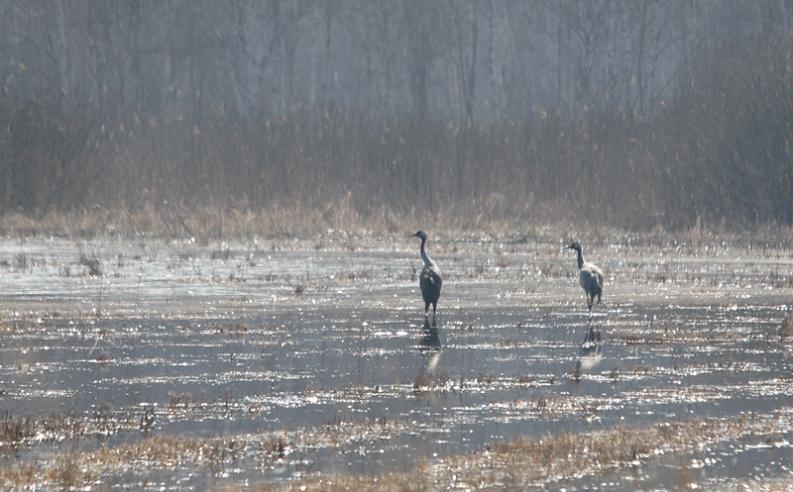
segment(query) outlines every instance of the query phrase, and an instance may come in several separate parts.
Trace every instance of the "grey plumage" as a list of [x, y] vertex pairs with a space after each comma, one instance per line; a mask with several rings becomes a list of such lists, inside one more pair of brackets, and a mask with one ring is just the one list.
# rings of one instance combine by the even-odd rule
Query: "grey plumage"
[[440, 270], [432, 259], [427, 255], [425, 247], [428, 237], [424, 231], [419, 231], [411, 236], [418, 237], [421, 239], [420, 253], [423, 263], [423, 267], [420, 276], [419, 283], [423, 299], [425, 303], [425, 316], [431, 303], [433, 307], [433, 315], [435, 314], [438, 300], [440, 295], [442, 284], [442, 276]]
[[567, 247], [577, 252], [577, 262], [579, 270], [579, 282], [587, 295], [588, 309], [591, 310], [594, 303], [595, 296], [597, 298], [597, 303], [600, 304], [603, 287], [603, 273], [597, 266], [589, 262], [584, 261], [581, 244], [575, 241]]

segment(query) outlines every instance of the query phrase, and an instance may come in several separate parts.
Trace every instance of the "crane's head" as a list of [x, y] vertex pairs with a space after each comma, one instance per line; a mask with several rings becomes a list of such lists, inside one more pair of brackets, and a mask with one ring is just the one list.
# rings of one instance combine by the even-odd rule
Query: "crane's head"
[[416, 234], [411, 235], [411, 237], [417, 237], [422, 239], [422, 241], [426, 241], [428, 238], [427, 234], [424, 231], [420, 230], [415, 233]]
[[578, 242], [574, 242], [567, 246], [567, 249], [574, 250], [578, 252], [581, 252], [582, 249], [580, 243]]

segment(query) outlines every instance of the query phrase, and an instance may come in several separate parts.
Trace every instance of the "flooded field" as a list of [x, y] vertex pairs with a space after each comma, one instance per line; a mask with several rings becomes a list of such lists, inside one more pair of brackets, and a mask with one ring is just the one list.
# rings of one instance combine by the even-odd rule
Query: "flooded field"
[[100, 490], [264, 486], [375, 488], [379, 485], [418, 489], [546, 486], [582, 489], [793, 487], [793, 252], [787, 249], [707, 242], [647, 245], [642, 241], [584, 245], [586, 255], [606, 272], [604, 296], [590, 320], [572, 254], [559, 242], [473, 240], [430, 242], [429, 250], [445, 275], [437, 319], [425, 320], [418, 287], [418, 241], [400, 237], [386, 241], [250, 241], [227, 243], [136, 241], [0, 240], [0, 486], [88, 487]]

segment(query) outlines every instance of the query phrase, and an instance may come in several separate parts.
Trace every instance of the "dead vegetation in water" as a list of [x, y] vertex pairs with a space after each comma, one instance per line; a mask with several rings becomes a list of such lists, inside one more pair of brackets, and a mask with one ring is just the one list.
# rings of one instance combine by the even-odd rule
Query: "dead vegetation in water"
[[56, 454], [45, 462], [33, 464], [25, 463], [0, 469], [0, 487], [30, 487], [55, 483], [66, 487], [83, 485], [100, 480], [109, 473], [136, 465], [156, 469], [165, 469], [177, 466], [189, 466], [206, 467], [215, 474], [246, 458], [253, 458], [256, 462], [281, 460], [295, 452], [305, 452], [312, 449], [342, 448], [356, 442], [386, 440], [409, 428], [409, 423], [382, 418], [356, 422], [333, 420], [318, 428], [255, 434], [244, 434], [213, 438], [196, 438], [177, 436], [157, 435], [146, 437], [137, 442], [110, 447], [104, 445], [93, 451], [66, 451]]
[[262, 484], [251, 489], [257, 492], [266, 492], [282, 490], [297, 490], [304, 492], [354, 491], [359, 492], [375, 491], [394, 492], [423, 492], [434, 489], [430, 471], [426, 464], [422, 464], [410, 473], [389, 473], [377, 475], [336, 475], [325, 478], [315, 479], [306, 479], [294, 483], [274, 484]]
[[786, 492], [793, 490], [793, 477], [778, 477], [759, 479], [743, 479], [737, 480], [729, 486], [724, 486], [723, 489], [742, 491]]
[[[495, 443], [478, 452], [447, 456], [435, 463], [423, 464], [408, 472], [361, 476], [343, 475], [309, 477], [275, 486], [269, 485], [257, 490], [281, 489], [318, 491], [323, 490], [422, 490], [452, 488], [522, 488], [546, 485], [559, 478], [601, 473], [627, 466], [640, 466], [641, 462], [659, 454], [692, 451], [718, 442], [785, 432], [793, 423], [793, 413], [781, 411], [770, 415], [747, 415], [730, 419], [702, 419], [685, 422], [660, 423], [649, 427], [616, 427], [600, 431], [581, 433], [567, 433]], [[113, 447], [103, 446], [93, 451], [65, 451], [44, 462], [5, 467], [0, 472], [0, 487], [29, 487], [47, 484], [78, 486], [101, 481], [101, 477], [119, 470], [137, 466], [156, 469], [188, 466], [205, 467], [215, 473], [246, 459], [275, 462], [314, 449], [344, 449], [355, 442], [384, 440], [414, 428], [410, 423], [392, 421], [383, 418], [372, 421], [348, 422], [333, 419], [320, 428], [211, 438], [196, 438], [157, 435]], [[558, 401], [541, 398], [529, 403], [539, 412], [553, 411]]]
[[784, 345], [793, 344], [793, 315], [787, 314], [781, 323], [779, 331], [780, 343]]
[[636, 329], [623, 330], [615, 329], [609, 336], [610, 342], [624, 343], [626, 345], [656, 345], [675, 344], [698, 345], [718, 343], [734, 343], [747, 337], [747, 334], [723, 329], [713, 329], [705, 327], [694, 327], [686, 325], [675, 325], [671, 323], [661, 323], [656, 325], [651, 325], [649, 329], [635, 330]]
[[0, 452], [15, 452], [20, 449], [28, 447], [37, 442], [56, 442], [65, 440], [90, 436], [108, 436], [123, 430], [136, 430], [136, 418], [132, 415], [125, 415], [114, 413], [112, 406], [106, 402], [97, 406], [92, 415], [80, 416], [58, 413], [52, 413], [40, 418], [25, 416], [16, 417], [6, 412], [0, 421]]
[[88, 275], [100, 277], [104, 275], [104, 270], [101, 262], [96, 254], [88, 254], [84, 252], [81, 252], [79, 258], [79, 264], [85, 267]]
[[544, 417], [556, 417], [572, 415], [589, 415], [593, 410], [597, 410], [602, 403], [596, 399], [584, 399], [549, 394], [539, 396], [535, 398], [523, 399], [517, 399], [512, 401], [502, 402], [493, 402], [488, 406], [507, 409], [509, 413], [524, 416], [528, 414], [540, 415]]
[[36, 433], [34, 424], [29, 417], [14, 417], [7, 412], [5, 412], [0, 423], [0, 452], [16, 451], [21, 446], [32, 439]]
[[445, 391], [453, 389], [451, 383], [449, 376], [445, 373], [441, 372], [436, 373], [434, 372], [426, 371], [419, 374], [414, 382], [413, 388], [416, 392], [439, 391]]
[[423, 464], [405, 473], [373, 475], [341, 475], [310, 477], [282, 484], [262, 486], [256, 490], [294, 490], [307, 491], [352, 490], [359, 492], [379, 490], [420, 490], [463, 489], [508, 489], [515, 490], [546, 486], [566, 477], [596, 474], [628, 466], [640, 466], [641, 462], [659, 454], [688, 452], [722, 441], [739, 439], [751, 435], [772, 434], [785, 431], [791, 423], [789, 415], [780, 414], [763, 416], [749, 415], [731, 419], [709, 419], [657, 424], [650, 427], [619, 427], [588, 433], [565, 433], [533, 439], [525, 438], [494, 444], [479, 452], [448, 456], [433, 464]]
[[218, 334], [239, 335], [245, 335], [251, 331], [251, 327], [243, 323], [236, 322], [234, 323], [216, 323], [212, 325], [210, 329], [212, 333]]

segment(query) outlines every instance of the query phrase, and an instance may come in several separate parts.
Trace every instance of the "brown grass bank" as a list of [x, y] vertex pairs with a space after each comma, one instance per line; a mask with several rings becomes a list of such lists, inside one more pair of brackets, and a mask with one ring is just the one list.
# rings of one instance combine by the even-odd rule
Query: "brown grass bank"
[[458, 208], [430, 213], [414, 209], [397, 213], [385, 207], [363, 212], [355, 208], [350, 196], [330, 200], [321, 207], [306, 207], [298, 202], [279, 204], [259, 208], [243, 207], [194, 207], [166, 204], [158, 207], [149, 202], [140, 207], [106, 209], [97, 207], [67, 211], [50, 211], [43, 213], [8, 212], [0, 215], [0, 236], [17, 237], [111, 238], [194, 239], [204, 244], [214, 240], [241, 240], [253, 238], [278, 239], [288, 238], [314, 240], [384, 239], [411, 234], [418, 228], [429, 230], [437, 239], [484, 239], [515, 243], [533, 242], [556, 243], [576, 238], [591, 244], [621, 243], [658, 245], [674, 243], [694, 243], [707, 244], [725, 242], [735, 245], [751, 245], [762, 247], [793, 248], [793, 227], [765, 224], [744, 227], [724, 226], [705, 226], [699, 221], [689, 228], [674, 230], [658, 225], [650, 229], [636, 230], [614, 227], [605, 222], [579, 220], [568, 214], [559, 214], [556, 220], [531, 215], [528, 211], [518, 214], [507, 213], [488, 202], [468, 204], [465, 212]]

